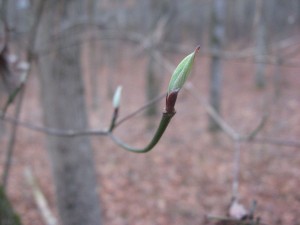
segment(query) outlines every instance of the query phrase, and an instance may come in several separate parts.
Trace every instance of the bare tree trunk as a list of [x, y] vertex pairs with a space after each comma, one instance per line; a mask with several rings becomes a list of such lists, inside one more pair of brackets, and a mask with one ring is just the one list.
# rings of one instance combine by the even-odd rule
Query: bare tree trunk
[[[255, 24], [255, 30], [256, 38], [255, 36], [256, 42], [256, 58], [258, 61], [262, 60], [263, 61], [267, 52], [267, 46], [266, 48], [267, 43], [266, 30], [266, 24], [264, 12], [264, 0], [256, 0]], [[263, 62], [258, 62], [256, 66], [256, 70], [255, 81], [256, 86], [262, 88], [265, 86], [265, 65]]]
[[96, 0], [91, 0], [88, 6], [89, 22], [91, 26], [89, 30], [87, 47], [88, 45], [88, 62], [90, 62], [89, 66], [90, 70], [89, 76], [90, 82], [91, 91], [92, 105], [93, 109], [97, 110], [100, 106], [101, 99], [98, 86], [99, 82], [99, 78], [100, 74], [98, 74], [99, 64], [99, 58], [97, 52], [101, 51], [100, 50], [98, 43], [96, 40], [92, 40], [92, 35], [91, 35], [95, 29], [93, 24], [96, 24], [95, 19], [95, 11], [94, 9], [96, 5]]
[[[155, 58], [155, 52], [160, 51], [160, 47], [162, 43], [165, 39], [168, 28], [167, 25], [169, 25], [169, 20], [171, 16], [172, 10], [171, 5], [172, 5], [170, 0], [157, 0], [151, 2], [151, 9], [153, 17], [151, 22], [152, 22], [150, 29], [151, 29], [150, 33], [149, 48], [145, 51], [147, 51], [148, 62], [146, 74], [146, 95], [147, 101], [150, 101], [156, 97], [160, 93], [162, 78], [162, 67], [156, 63]], [[158, 104], [151, 104], [146, 111], [146, 115], [150, 117], [156, 116], [158, 112]], [[148, 127], [152, 127], [151, 122]]]
[[274, 70], [274, 76], [273, 80], [274, 88], [274, 100], [277, 101], [281, 94], [282, 77], [283, 73], [282, 66], [283, 58], [280, 52], [280, 50], [277, 50], [277, 56], [276, 64]]
[[[57, 48], [52, 48], [50, 53], [39, 57], [41, 93], [41, 100], [44, 111], [44, 121], [46, 126], [64, 130], [69, 129], [86, 129], [87, 125], [87, 116], [84, 95], [84, 87], [81, 75], [80, 48], [78, 45], [70, 45], [69, 40], [72, 40], [72, 28], [81, 12], [83, 2], [79, 0], [72, 1], [58, 1], [54, 4], [52, 0], [46, 7], [48, 10], [43, 19], [38, 37], [38, 47], [44, 47], [48, 44], [54, 42], [51, 38], [55, 29], [60, 41]], [[97, 225], [101, 224], [99, 197], [97, 191], [97, 185], [93, 160], [93, 154], [90, 142], [87, 137], [80, 137], [68, 138], [47, 136], [48, 150], [50, 158], [55, 182], [57, 202], [62, 225]], [[66, 24], [66, 20], [70, 26], [67, 31], [60, 30], [62, 23]], [[55, 8], [49, 9], [50, 5]]]
[[[160, 72], [162, 71], [160, 67], [160, 65], [156, 65], [157, 63], [155, 60], [154, 52], [155, 50], [150, 49], [148, 55], [148, 61], [147, 70], [146, 83], [147, 85], [146, 89], [147, 101], [150, 101], [156, 97], [160, 93], [161, 85], [161, 76]], [[148, 107], [147, 112], [146, 110], [146, 115], [150, 117], [155, 116], [158, 114], [158, 103], [155, 103]], [[150, 124], [149, 127], [152, 127], [152, 124]]]
[[[225, 37], [225, 12], [226, 8], [225, 1], [221, 0], [214, 0], [212, 7], [211, 30], [211, 46], [213, 53], [211, 60], [210, 71], [211, 69], [210, 76], [210, 103], [213, 108], [220, 114], [221, 110], [221, 91], [222, 69], [222, 61], [219, 52], [222, 50]], [[219, 126], [212, 117], [209, 116], [209, 128], [212, 132], [220, 129]]]

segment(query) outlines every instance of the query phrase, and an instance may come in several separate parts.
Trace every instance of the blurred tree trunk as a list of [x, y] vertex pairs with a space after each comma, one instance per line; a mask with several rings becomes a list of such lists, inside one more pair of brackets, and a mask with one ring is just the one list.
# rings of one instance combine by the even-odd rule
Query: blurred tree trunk
[[[221, 91], [222, 69], [222, 60], [220, 56], [220, 51], [222, 51], [225, 37], [225, 14], [226, 6], [225, 1], [221, 0], [215, 0], [212, 2], [211, 21], [211, 28], [210, 41], [212, 52], [213, 52], [211, 60], [210, 69], [210, 102], [211, 106], [215, 109], [217, 113], [221, 114]], [[212, 131], [216, 131], [220, 129], [219, 125], [215, 121], [212, 117], [209, 116], [209, 129]]]
[[[120, 70], [122, 54], [122, 45], [121, 41], [117, 38], [114, 39], [107, 39], [102, 42], [102, 51], [105, 52], [104, 57], [104, 63], [105, 69], [107, 76], [107, 82], [106, 86], [107, 88], [107, 95], [110, 100], [114, 93], [116, 86], [117, 86], [116, 81], [116, 77]], [[126, 24], [127, 17], [124, 13], [124, 8], [126, 8], [126, 2], [119, 0], [114, 1], [114, 6], [113, 10], [107, 8], [107, 5], [104, 1], [102, 5], [110, 15], [106, 21], [107, 22], [100, 24], [103, 26], [116, 31], [116, 36], [119, 36], [122, 32], [126, 31], [124, 24]]]
[[282, 85], [283, 69], [282, 71], [283, 58], [281, 54], [280, 50], [277, 50], [276, 60], [276, 64], [274, 70], [273, 85], [274, 83], [274, 99], [276, 102], [279, 98], [281, 94]]
[[[6, 43], [6, 30], [4, 22], [2, 20], [6, 19], [5, 18], [5, 12], [4, 14], [5, 9], [5, 6], [3, 2], [4, 1], [1, 1], [0, 14], [1, 12], [0, 29], [0, 104], [2, 108], [4, 104], [6, 99], [6, 85], [5, 85], [7, 74], [7, 67], [5, 63], [4, 51]], [[2, 121], [0, 121], [0, 138], [2, 138], [2, 136], [5, 132], [5, 123]]]
[[[72, 43], [73, 38], [77, 35], [71, 32], [76, 30], [76, 24], [83, 13], [83, 4], [88, 2], [77, 0], [69, 1], [57, 1], [48, 2], [38, 34], [38, 48], [49, 49], [49, 53], [39, 56], [38, 61], [40, 70], [41, 100], [44, 112], [44, 122], [46, 126], [53, 127], [57, 129], [66, 130], [72, 129], [77, 130], [87, 129], [87, 116], [84, 95], [84, 87], [81, 75], [80, 46]], [[93, 159], [93, 153], [89, 138], [82, 136], [69, 138], [53, 136], [47, 136], [48, 151], [52, 166], [56, 190], [57, 203], [62, 225], [97, 225], [101, 224], [99, 197], [97, 191], [97, 185]], [[53, 39], [53, 34], [55, 30], [55, 39]]]
[[[154, 51], [156, 50], [149, 50], [148, 62], [147, 71], [147, 76], [146, 80], [147, 86], [146, 91], [147, 96], [147, 100], [148, 102], [154, 99], [160, 93], [161, 87], [161, 72], [162, 70], [160, 65], [157, 65], [157, 63], [155, 60]], [[158, 111], [158, 103], [153, 103], [155, 104], [152, 104], [147, 108], [146, 115], [150, 117], [155, 116], [157, 115]], [[151, 125], [148, 126], [151, 127]]]
[[122, 54], [121, 53], [117, 47], [118, 46], [117, 43], [119, 41], [111, 40], [105, 40], [102, 49], [103, 52], [105, 52], [105, 60], [104, 64], [107, 68], [108, 71], [107, 76], [107, 95], [109, 99], [111, 99], [114, 93], [116, 86], [116, 74], [118, 73], [118, 69], [120, 66], [120, 60], [117, 58], [119, 57], [118, 54]]
[[259, 62], [256, 64], [256, 68], [255, 83], [257, 87], [262, 88], [265, 86], [265, 63], [263, 62], [265, 58], [267, 51], [267, 44], [266, 23], [266, 17], [264, 9], [265, 9], [264, 5], [266, 4], [264, 0], [256, 0], [255, 15], [255, 30], [256, 50], [256, 58]]
[[[171, 0], [157, 0], [151, 2], [151, 9], [153, 17], [151, 21], [152, 22], [150, 30], [150, 35], [147, 35], [150, 37], [149, 44], [150, 47], [147, 50], [148, 63], [147, 67], [146, 76], [146, 97], [148, 102], [155, 98], [160, 93], [162, 80], [162, 67], [156, 62], [155, 57], [155, 52], [160, 51], [160, 47], [166, 36], [167, 29], [166, 25], [171, 20], [169, 20], [173, 11], [174, 6], [172, 6]], [[158, 102], [149, 106], [146, 111], [146, 115], [150, 117], [156, 116], [158, 112]], [[148, 126], [151, 127], [151, 124]]]
[[92, 34], [93, 34], [95, 30], [96, 18], [95, 20], [96, 13], [95, 9], [97, 4], [98, 4], [99, 0], [90, 0], [88, 6], [88, 20], [90, 27], [87, 36], [88, 41], [87, 45], [88, 51], [87, 57], [88, 57], [87, 61], [89, 62], [89, 78], [90, 82], [91, 92], [92, 107], [97, 110], [99, 109], [101, 101], [101, 97], [99, 91], [99, 78], [100, 74], [98, 74], [99, 64], [99, 58], [97, 53], [100, 51], [98, 43], [95, 39], [94, 41], [93, 38]]

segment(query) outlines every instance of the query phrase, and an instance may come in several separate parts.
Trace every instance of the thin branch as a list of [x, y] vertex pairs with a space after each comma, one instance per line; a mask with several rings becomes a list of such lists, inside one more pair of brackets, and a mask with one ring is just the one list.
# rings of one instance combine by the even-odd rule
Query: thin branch
[[[255, 55], [253, 49], [249, 48], [242, 51], [237, 52], [227, 51], [212, 51], [211, 49], [203, 47], [201, 51], [201, 56], [205, 57], [213, 55], [217, 55], [221, 57], [225, 60], [245, 62], [252, 63], [263, 63], [272, 65], [276, 65], [277, 61], [277, 58], [271, 55], [267, 55], [262, 60], [260, 56]], [[145, 38], [144, 36], [137, 33], [128, 32], [120, 36], [120, 32], [112, 30], [107, 30], [88, 38], [83, 38], [76, 40], [68, 45], [62, 47], [67, 48], [74, 46], [81, 45], [88, 41], [99, 41], [105, 39], [109, 40], [116, 39], [120, 39], [133, 42], [138, 44], [142, 43]], [[179, 45], [174, 46], [174, 44], [164, 43], [162, 48], [173, 49], [186, 54], [192, 47], [189, 46]], [[296, 61], [288, 60], [283, 60], [282, 66], [287, 67], [292, 67], [296, 68], [300, 67], [300, 62]], [[41, 49], [37, 51], [37, 54], [40, 55], [48, 54], [58, 47], [54, 47], [50, 49]], [[288, 45], [282, 45], [281, 48], [286, 48], [297, 43], [295, 39], [293, 42]], [[280, 42], [276, 44], [280, 44]]]
[[[20, 85], [16, 88], [8, 98], [7, 102], [0, 116], [1, 118], [4, 117], [9, 106], [14, 101], [16, 96], [19, 95], [18, 103], [17, 101], [16, 105], [14, 118], [19, 119], [21, 113], [22, 103], [24, 99], [25, 91], [25, 86], [27, 79], [29, 73], [30, 75], [31, 67], [26, 71], [22, 73]], [[14, 150], [17, 136], [18, 127], [18, 123], [13, 123], [11, 133], [7, 147], [6, 158], [2, 177], [2, 181], [4, 190], [6, 189], [8, 182], [11, 165]], [[30, 64], [32, 61], [32, 56], [31, 51], [35, 42], [38, 27], [42, 14], [44, 3], [44, 1], [40, 1], [35, 22], [30, 33], [31, 35], [29, 39], [28, 60]], [[3, 10], [5, 11], [6, 4], [3, 3]]]
[[[245, 62], [252, 63], [263, 63], [267, 64], [276, 65], [277, 57], [272, 55], [264, 55], [264, 59], [261, 58], [260, 55], [255, 54], [254, 50], [253, 48], [249, 48], [242, 50], [238, 52], [226, 51], [213, 51], [212, 49], [208, 48], [202, 48], [201, 52], [201, 56], [204, 57], [215, 55], [219, 56], [223, 59], [225, 60]], [[295, 36], [295, 37], [284, 40], [273, 44], [273, 46], [279, 46], [279, 47], [275, 49], [279, 49], [282, 51], [282, 50], [292, 46], [295, 45], [299, 44], [299, 36]], [[177, 51], [183, 53], [187, 53], [191, 47], [192, 46], [179, 45], [175, 45], [171, 43], [164, 43], [164, 46], [168, 49], [176, 50]], [[282, 65], [286, 67], [300, 67], [300, 63], [297, 61], [287, 60], [283, 60]]]
[[32, 173], [33, 172], [29, 169], [31, 168], [26, 168], [24, 172], [25, 179], [32, 190], [35, 201], [38, 208], [41, 213], [43, 219], [46, 225], [55, 225], [57, 224], [57, 220], [54, 216], [49, 208], [48, 203], [45, 197], [40, 188], [36, 179]]
[[259, 132], [263, 129], [267, 121], [268, 117], [269, 114], [267, 113], [265, 113], [261, 119], [261, 120], [257, 127], [249, 134], [244, 137], [244, 139], [249, 140], [249, 141], [254, 139]]
[[67, 137], [85, 136], [92, 135], [106, 135], [109, 133], [105, 130], [101, 130], [97, 129], [93, 130], [84, 130], [80, 131], [74, 130], [61, 130], [53, 128], [51, 128], [35, 125], [30, 123], [17, 120], [17, 119], [6, 116], [4, 118], [0, 118], [5, 122], [7, 122], [9, 123], [18, 125], [37, 132], [41, 132], [46, 134], [54, 136]]
[[[2, 120], [5, 122], [19, 126], [38, 132], [44, 133], [48, 135], [66, 137], [86, 136], [91, 135], [97, 136], [98, 135], [108, 135], [109, 131], [109, 130], [100, 129], [88, 130], [61, 130], [53, 128], [46, 127], [32, 124], [28, 122], [21, 121], [15, 118], [7, 116], [0, 118]], [[166, 93], [163, 93], [158, 96], [141, 107], [135, 111], [125, 116], [115, 123], [114, 128], [113, 126], [114, 130], [115, 128], [123, 123], [127, 120], [135, 116], [144, 110], [152, 104], [162, 99], [166, 96]], [[0, 110], [0, 114], [2, 113]]]
[[31, 62], [32, 56], [34, 51], [34, 47], [36, 42], [37, 34], [40, 22], [41, 21], [44, 10], [45, 9], [46, 1], [39, 1], [39, 6], [38, 4], [36, 15], [36, 20], [35, 18], [34, 23], [32, 26], [31, 33], [30, 31], [31, 36], [29, 37], [28, 46], [27, 55], [28, 53], [28, 61]]
[[190, 83], [186, 86], [186, 90], [199, 102], [203, 105], [206, 111], [218, 124], [221, 128], [232, 140], [236, 141], [240, 139], [241, 137], [241, 135], [236, 132], [230, 125], [226, 123], [212, 107], [201, 98], [199, 97], [192, 84]]
[[[37, 132], [41, 132], [50, 135], [54, 136], [71, 137], [80, 136], [95, 135], [106, 135], [108, 134], [108, 130], [99, 129], [91, 130], [85, 130], [81, 131], [75, 130], [60, 130], [53, 128], [46, 127], [32, 124], [27, 122], [19, 121], [18, 119], [7, 116], [0, 118], [2, 120], [5, 122], [12, 124], [18, 125]], [[113, 128], [115, 128], [138, 114], [143, 111], [152, 104], [162, 99], [166, 96], [166, 93], [161, 94], [133, 112], [125, 116], [115, 123]], [[1, 110], [0, 113], [2, 113]]]
[[233, 169], [233, 174], [232, 191], [232, 198], [234, 199], [238, 199], [239, 180], [240, 170], [241, 146], [241, 145], [240, 141], [235, 141], [234, 144], [234, 152]]
[[167, 15], [162, 16], [157, 20], [155, 25], [153, 29], [150, 33], [150, 34], [146, 36], [139, 41], [140, 42], [136, 49], [134, 54], [137, 55], [139, 55], [146, 50], [155, 49], [161, 44], [163, 39], [165, 36], [166, 29], [165, 29], [168, 23], [170, 18], [170, 14], [165, 14]]
[[112, 132], [116, 125], [116, 121], [118, 117], [119, 112], [119, 108], [117, 107], [118, 108], [114, 108], [113, 114], [111, 120], [110, 126], [109, 127], [108, 132]]
[[290, 140], [285, 140], [272, 138], [266, 137], [255, 137], [255, 138], [251, 140], [247, 139], [244, 139], [240, 141], [250, 142], [263, 143], [271, 145], [282, 146], [298, 148], [300, 149], [300, 141]]
[[[238, 133], [222, 119], [219, 115], [208, 103], [204, 102], [204, 100], [198, 96], [192, 84], [188, 84], [186, 88], [192, 96], [198, 100], [204, 107], [205, 108], [207, 113], [217, 122], [220, 127], [224, 132], [226, 134], [231, 138], [234, 143], [234, 152], [233, 169], [233, 173], [232, 192], [232, 196], [234, 199], [238, 199], [239, 180], [240, 168], [240, 152], [241, 150], [240, 145], [241, 135]], [[261, 129], [254, 129], [258, 131], [255, 134]]]
[[144, 105], [133, 112], [125, 116], [118, 121], [116, 122], [114, 127], [117, 127], [118, 126], [127, 120], [135, 116], [146, 109], [150, 106], [158, 101], [159, 101], [165, 97], [167, 93], [165, 93], [167, 92], [163, 93], [159, 95], [150, 101], [148, 102]]
[[27, 78], [27, 72], [25, 72], [24, 77], [18, 87], [15, 88], [8, 97], [6, 102], [3, 108], [0, 112], [0, 117], [4, 117], [5, 116], [7, 111], [9, 107], [14, 101], [17, 96], [21, 93], [22, 93], [25, 87], [25, 85]]
[[[221, 128], [232, 140], [237, 141], [248, 142], [265, 143], [271, 145], [277, 145], [289, 147], [300, 148], [300, 143], [299, 141], [291, 140], [285, 140], [266, 137], [257, 137], [258, 132], [259, 133], [266, 123], [267, 119], [267, 114], [264, 115], [259, 124], [250, 134], [246, 135], [242, 135], [238, 133], [231, 127], [215, 112], [213, 108], [205, 105], [205, 102], [204, 105], [204, 106], [206, 110], [216, 121], [220, 126]], [[198, 96], [197, 96], [195, 91], [192, 92], [194, 93], [191, 92], [196, 99], [201, 103], [203, 103], [204, 101]], [[194, 87], [190, 85], [192, 84], [188, 85], [187, 84], [187, 89], [190, 91], [191, 87]]]
[[[17, 124], [13, 124], [9, 140], [6, 153], [5, 161], [2, 178], [2, 182], [4, 190], [6, 189], [8, 182], [10, 171], [12, 161], [13, 153], [16, 141], [18, 128]], [[21, 117], [20, 116], [22, 104], [24, 97], [25, 89], [23, 88], [20, 92], [18, 100], [16, 104], [15, 113], [14, 117], [17, 118]]]

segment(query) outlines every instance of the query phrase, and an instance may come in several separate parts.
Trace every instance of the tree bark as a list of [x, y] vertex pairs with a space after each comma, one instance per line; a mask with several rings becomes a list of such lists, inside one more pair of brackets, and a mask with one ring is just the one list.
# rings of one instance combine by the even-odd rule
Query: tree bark
[[[213, 53], [211, 60], [210, 69], [210, 103], [216, 112], [220, 114], [221, 110], [221, 91], [222, 69], [222, 60], [220, 54], [219, 54], [223, 47], [225, 36], [225, 1], [221, 0], [214, 0], [213, 2], [211, 16], [211, 33], [210, 37], [211, 41], [211, 46]], [[212, 132], [220, 129], [219, 125], [215, 121], [210, 115], [209, 118], [209, 128]]]
[[[152, 23], [150, 29], [150, 44], [149, 42], [150, 47], [146, 50], [147, 52], [148, 62], [146, 74], [146, 98], [148, 102], [155, 98], [160, 92], [162, 80], [162, 69], [160, 64], [159, 66], [155, 60], [155, 52], [160, 50], [161, 43], [166, 39], [168, 27], [170, 19], [172, 13], [171, 0], [157, 0], [151, 2], [151, 11], [154, 18], [149, 18]], [[149, 117], [153, 117], [157, 115], [158, 111], [158, 104], [156, 103], [148, 107], [145, 114]], [[152, 127], [151, 123], [148, 127]]]
[[[156, 65], [157, 62], [155, 61], [154, 54], [155, 49], [150, 49], [148, 55], [148, 62], [147, 69], [146, 74], [147, 72], [146, 79], [146, 92], [147, 100], [148, 102], [154, 99], [160, 92], [162, 80], [161, 78], [161, 74], [159, 74], [159, 69], [161, 73], [160, 65]], [[146, 111], [146, 115], [149, 117], [153, 117], [157, 115], [159, 110], [158, 109], [158, 103], [155, 103], [148, 107]], [[149, 125], [150, 128], [153, 125]]]
[[[266, 19], [264, 13], [264, 0], [256, 0], [255, 15], [255, 32], [256, 38], [255, 36], [256, 42], [256, 59], [259, 60], [264, 60], [267, 52], [267, 44], [266, 23]], [[262, 62], [260, 62], [256, 64], [256, 68], [255, 83], [257, 87], [262, 88], [265, 86], [265, 64]]]
[[[54, 3], [51, 1], [43, 18], [38, 36], [38, 47], [49, 47], [53, 40], [53, 30], [56, 30], [56, 36], [60, 40], [57, 48], [50, 48], [50, 53], [39, 57], [38, 61], [40, 70], [41, 100], [44, 112], [44, 122], [46, 126], [53, 127], [57, 129], [65, 130], [69, 129], [80, 130], [87, 128], [87, 116], [84, 95], [84, 87], [81, 75], [80, 49], [79, 45], [70, 45], [69, 40], [72, 39], [72, 27], [75, 23], [81, 12], [83, 2], [79, 0], [72, 1], [58, 1]], [[70, 138], [47, 136], [48, 151], [52, 167], [56, 190], [57, 203], [62, 224], [67, 225], [97, 225], [101, 224], [100, 217], [100, 210], [99, 197], [97, 191], [97, 185], [93, 159], [93, 151], [88, 137], [76, 137]], [[71, 26], [64, 32], [61, 24], [67, 24]], [[49, 9], [50, 5], [55, 8]]]

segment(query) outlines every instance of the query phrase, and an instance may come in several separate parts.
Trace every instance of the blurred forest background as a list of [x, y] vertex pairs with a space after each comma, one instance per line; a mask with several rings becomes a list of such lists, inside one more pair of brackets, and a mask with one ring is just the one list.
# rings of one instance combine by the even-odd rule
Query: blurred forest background
[[[225, 224], [276, 224], [295, 225], [300, 224], [300, 166], [300, 114], [300, 0], [85, 0], [0, 0], [0, 45], [0, 98], [1, 110], [0, 133], [0, 224], [49, 225], [85, 225], [108, 224], [112, 225]], [[128, 152], [117, 146], [106, 132], [113, 114], [112, 98], [117, 85], [122, 85], [123, 89], [118, 124], [113, 133], [133, 146], [146, 146], [157, 126], [164, 107], [164, 98], [172, 72], [183, 57], [192, 52], [198, 45], [202, 46], [196, 58], [192, 74], [178, 98], [176, 108], [177, 113], [157, 146], [148, 154], [136, 154]]]

